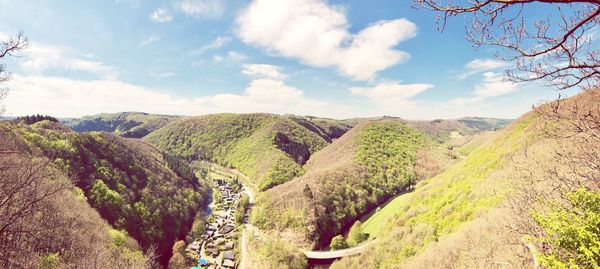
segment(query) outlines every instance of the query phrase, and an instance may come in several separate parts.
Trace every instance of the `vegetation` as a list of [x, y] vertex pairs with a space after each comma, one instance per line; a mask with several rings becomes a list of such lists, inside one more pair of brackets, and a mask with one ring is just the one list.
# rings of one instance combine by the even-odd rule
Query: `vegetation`
[[197, 179], [186, 164], [178, 159], [161, 153], [149, 145], [140, 141], [126, 140], [107, 133], [90, 133], [80, 134], [48, 128], [54, 124], [47, 122], [39, 122], [33, 125], [20, 128], [19, 133], [32, 147], [39, 148], [47, 156], [82, 190], [91, 206], [97, 209], [101, 216], [117, 229], [126, 230], [146, 250], [155, 246], [163, 264], [169, 259], [172, 245], [176, 239], [183, 239], [190, 228], [198, 210], [205, 207], [206, 186]]
[[342, 235], [337, 235], [332, 238], [330, 243], [329, 246], [331, 250], [343, 249], [348, 247], [348, 245]]
[[261, 268], [284, 269], [304, 269], [308, 266], [306, 257], [297, 249], [292, 245], [283, 240], [274, 238], [258, 238], [250, 236], [248, 244], [249, 253], [251, 253], [248, 263], [248, 268]]
[[550, 268], [597, 268], [600, 264], [600, 233], [598, 224], [600, 223], [600, 192], [596, 191], [586, 191], [584, 188], [566, 195], [568, 204], [560, 204], [556, 203], [545, 212], [535, 214], [534, 219], [544, 232], [543, 236], [529, 238], [537, 243], [546, 246], [545, 251], [537, 254], [541, 265]]
[[327, 145], [327, 141], [315, 133], [305, 128], [286, 117], [267, 114], [247, 114], [243, 115], [227, 114], [219, 114], [180, 119], [149, 135], [145, 139], [162, 149], [172, 154], [191, 160], [206, 160], [215, 162], [221, 165], [238, 169], [252, 180], [260, 190], [265, 190], [289, 180], [303, 173], [302, 165], [307, 161], [312, 154]]
[[234, 216], [235, 222], [240, 226], [243, 222], [244, 215], [249, 205], [249, 197], [248, 195], [244, 193], [239, 200], [237, 206]]
[[515, 124], [504, 131], [502, 135], [490, 142], [484, 144], [472, 152], [464, 159], [437, 176], [423, 181], [418, 184], [414, 192], [405, 198], [400, 198], [394, 203], [390, 203], [381, 209], [379, 213], [374, 214], [366, 223], [391, 220], [379, 234], [380, 240], [374, 250], [367, 255], [352, 259], [350, 263], [353, 268], [369, 264], [369, 268], [390, 268], [402, 263], [424, 249], [428, 244], [439, 240], [441, 236], [454, 232], [462, 225], [470, 221], [481, 212], [499, 204], [505, 197], [508, 182], [506, 178], [498, 178], [490, 176], [507, 165], [507, 158], [521, 147], [526, 141], [531, 139], [535, 133], [531, 130], [535, 118], [532, 114], [528, 114]]
[[43, 121], [45, 120], [53, 122], [57, 122], [59, 121], [55, 118], [47, 115], [43, 115], [37, 114], [38, 115], [33, 115], [29, 116], [29, 115], [21, 117], [19, 117], [14, 121], [18, 122], [22, 122], [25, 124], [29, 124], [27, 125], [33, 124], [37, 122]]
[[64, 123], [75, 131], [79, 132], [102, 131], [111, 132], [123, 137], [134, 138], [140, 138], [164, 126], [174, 120], [178, 118], [177, 116], [159, 115], [137, 112], [124, 112], [120, 113], [107, 113], [83, 117], [79, 119], [66, 119], [62, 120]]
[[13, 124], [5, 123], [0, 126], [0, 199], [0, 238], [0, 250], [3, 254], [0, 258], [0, 268], [92, 268], [96, 266], [104, 268], [145, 268], [154, 267], [152, 249], [144, 255], [137, 243], [124, 232], [112, 229], [87, 202], [80, 189], [74, 186], [50, 159], [45, 158], [38, 148], [28, 146], [22, 135], [22, 131]]
[[352, 226], [349, 231], [348, 234], [348, 240], [347, 238], [348, 245], [352, 247], [357, 245], [368, 239], [369, 235], [363, 232], [362, 226], [362, 222], [358, 219]]
[[433, 146], [432, 141], [420, 132], [395, 121], [387, 120], [360, 124], [332, 144], [316, 154], [306, 165], [306, 174], [271, 190], [259, 197], [259, 201], [252, 214], [252, 223], [264, 229], [291, 230], [304, 236], [302, 244], [309, 242], [317, 242], [322, 246], [329, 245], [331, 238], [356, 221], [362, 215], [390, 197], [407, 189], [416, 181], [415, 165], [418, 158], [417, 151]]
[[407, 203], [408, 199], [410, 199], [411, 193], [407, 193], [396, 197], [388, 203], [381, 207], [379, 206], [374, 214], [370, 215], [362, 225], [363, 231], [372, 237], [376, 237], [385, 227], [388, 223], [396, 217], [396, 215], [400, 213], [403, 206]]
[[347, 121], [343, 121], [330, 119], [307, 116], [302, 117], [293, 115], [288, 115], [289, 118], [293, 120], [300, 125], [308, 129], [317, 134], [329, 142], [331, 142], [335, 139], [339, 138], [352, 128], [353, 123]]

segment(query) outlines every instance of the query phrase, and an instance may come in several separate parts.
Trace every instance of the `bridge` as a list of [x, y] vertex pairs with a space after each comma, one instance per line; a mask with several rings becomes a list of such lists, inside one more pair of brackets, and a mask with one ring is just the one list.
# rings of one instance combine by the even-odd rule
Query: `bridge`
[[310, 260], [317, 261], [321, 260], [324, 261], [330, 261], [338, 259], [349, 256], [357, 255], [365, 251], [370, 245], [377, 240], [373, 240], [354, 247], [344, 249], [323, 251], [310, 250], [310, 251], [307, 250], [303, 251], [304, 255]]

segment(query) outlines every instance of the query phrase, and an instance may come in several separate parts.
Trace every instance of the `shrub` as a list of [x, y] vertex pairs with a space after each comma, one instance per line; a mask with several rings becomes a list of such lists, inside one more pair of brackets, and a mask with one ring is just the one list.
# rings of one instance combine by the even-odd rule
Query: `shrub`
[[343, 249], [348, 247], [348, 246], [342, 235], [338, 235], [334, 237], [333, 237], [330, 244], [330, 249], [332, 250]]

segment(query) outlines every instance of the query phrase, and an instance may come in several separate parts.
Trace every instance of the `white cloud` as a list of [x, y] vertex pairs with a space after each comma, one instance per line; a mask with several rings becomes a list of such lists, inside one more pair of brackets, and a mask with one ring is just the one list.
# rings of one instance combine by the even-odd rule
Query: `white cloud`
[[223, 55], [214, 55], [213, 58], [213, 62], [217, 63], [222, 62], [239, 62], [244, 60], [248, 58], [247, 56], [241, 53], [234, 51], [229, 51], [226, 55], [222, 56]]
[[280, 68], [277, 66], [266, 64], [244, 64], [242, 67], [242, 73], [250, 76], [259, 77], [264, 77], [276, 79], [281, 80], [285, 79], [287, 76], [280, 72]]
[[49, 46], [37, 43], [33, 43], [26, 51], [26, 56], [23, 62], [21, 62], [21, 66], [28, 72], [40, 73], [51, 68], [58, 68], [62, 69], [87, 72], [99, 75], [103, 77], [117, 77], [117, 68], [112, 66], [108, 66], [101, 62], [81, 59], [71, 56], [67, 54], [68, 49], [61, 47], [53, 46]]
[[157, 79], [161, 79], [171, 77], [176, 75], [176, 73], [172, 72], [161, 72], [157, 73], [154, 73], [150, 74], [153, 78]]
[[144, 47], [151, 44], [156, 42], [160, 40], [161, 38], [160, 36], [156, 35], [152, 35], [145, 38], [138, 44], [138, 48]]
[[504, 68], [509, 66], [508, 62], [490, 59], [474, 59], [465, 65], [467, 71], [463, 73], [458, 76], [460, 79], [464, 79], [473, 75], [484, 72], [501, 68]]
[[219, 36], [209, 43], [202, 47], [191, 52], [193, 54], [200, 54], [208, 50], [220, 48], [224, 46], [230, 42], [231, 41], [231, 37], [225, 36]]
[[502, 74], [490, 72], [483, 73], [484, 78], [482, 83], [476, 84], [474, 92], [475, 96], [485, 98], [493, 97], [507, 94], [513, 92], [517, 89], [517, 84], [510, 81], [505, 80]]
[[221, 0], [179, 0], [175, 2], [176, 8], [182, 12], [188, 15], [194, 16], [215, 17], [220, 17], [223, 13], [225, 9], [223, 5]]
[[404, 84], [397, 82], [384, 82], [372, 87], [363, 88], [359, 87], [350, 88], [350, 90], [353, 95], [357, 95], [364, 96], [375, 102], [378, 105], [385, 111], [389, 111], [403, 105], [409, 105], [412, 101], [409, 99], [424, 91], [433, 88], [434, 86], [430, 84]]
[[473, 93], [471, 97], [465, 98], [461, 98], [453, 99], [452, 102], [458, 104], [470, 104], [479, 102], [484, 100], [488, 98], [500, 96], [508, 94], [516, 91], [519, 89], [516, 83], [506, 80], [502, 74], [498, 73], [491, 72], [487, 72], [483, 74], [483, 78], [481, 82], [475, 85]]
[[155, 22], [160, 23], [168, 22], [172, 20], [173, 18], [173, 16], [169, 15], [167, 11], [166, 10], [162, 8], [159, 8], [155, 10], [150, 14], [150, 19]]
[[59, 117], [74, 117], [105, 112], [138, 111], [153, 113], [191, 115], [226, 112], [240, 113], [261, 112], [284, 114], [288, 113], [299, 114], [310, 114], [324, 116], [331, 116], [340, 115], [341, 111], [345, 108], [305, 97], [303, 91], [294, 87], [287, 85], [282, 81], [268, 78], [253, 80], [246, 88], [243, 93], [236, 94], [230, 93], [193, 97], [182, 97], [165, 92], [116, 80], [75, 80], [70, 78], [16, 75], [6, 84], [11, 90], [5, 102], [7, 110], [10, 115], [22, 115], [36, 113], [53, 115]]
[[343, 8], [328, 5], [324, 0], [292, 0], [288, 1], [274, 0], [254, 0], [241, 14], [237, 19], [237, 33], [244, 42], [256, 45], [278, 53], [284, 56], [296, 58], [309, 65], [320, 67], [336, 66], [343, 74], [356, 79], [365, 80], [372, 78], [376, 73], [409, 58], [408, 53], [394, 49], [398, 43], [416, 36], [417, 28], [415, 24], [405, 19], [399, 19], [388, 21], [379, 21], [356, 33], [349, 32], [349, 26]]

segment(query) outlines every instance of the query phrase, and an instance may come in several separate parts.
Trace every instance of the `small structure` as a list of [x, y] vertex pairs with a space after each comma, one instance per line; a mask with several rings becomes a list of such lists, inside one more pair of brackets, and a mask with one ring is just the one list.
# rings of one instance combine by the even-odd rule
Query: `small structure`
[[201, 242], [199, 241], [194, 241], [193, 243], [189, 245], [188, 249], [196, 252], [200, 249], [201, 245]]
[[234, 244], [233, 242], [229, 242], [225, 244], [225, 249], [228, 250], [232, 250], [234, 248]]
[[222, 234], [227, 234], [234, 230], [235, 228], [234, 226], [230, 224], [227, 224], [223, 226], [219, 232]]
[[214, 257], [218, 256], [220, 252], [218, 248], [214, 247], [207, 247], [205, 251], [207, 254], [213, 257]]
[[222, 266], [225, 268], [235, 268], [235, 262], [233, 260], [225, 259], [224, 259], [222, 263]]
[[235, 257], [232, 251], [225, 251], [223, 254], [223, 259], [232, 260], [236, 259], [235, 258]]

